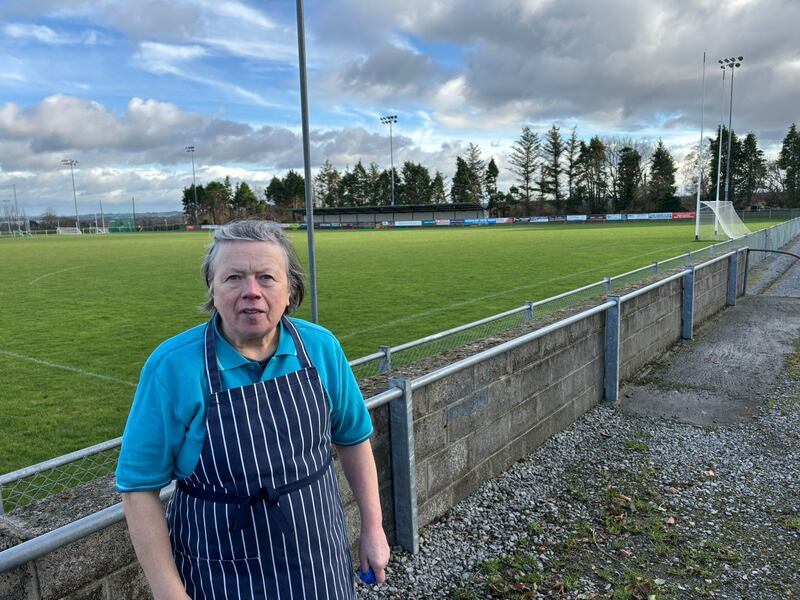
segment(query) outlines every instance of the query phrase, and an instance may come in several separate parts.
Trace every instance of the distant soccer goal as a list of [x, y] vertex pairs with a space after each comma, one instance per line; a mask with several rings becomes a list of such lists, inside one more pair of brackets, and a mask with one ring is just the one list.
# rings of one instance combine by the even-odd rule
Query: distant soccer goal
[[57, 235], [78, 235], [82, 234], [81, 228], [76, 227], [57, 227]]
[[704, 240], [727, 239], [735, 239], [752, 233], [739, 217], [734, 208], [732, 202], [716, 201], [703, 201], [700, 213], [700, 239]]

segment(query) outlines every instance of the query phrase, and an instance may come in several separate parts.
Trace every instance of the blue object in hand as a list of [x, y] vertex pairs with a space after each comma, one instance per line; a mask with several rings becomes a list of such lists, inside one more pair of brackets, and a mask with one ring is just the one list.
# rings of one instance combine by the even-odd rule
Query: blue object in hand
[[376, 583], [375, 574], [370, 566], [365, 574], [359, 567], [358, 571], [358, 575], [363, 583], [371, 585]]

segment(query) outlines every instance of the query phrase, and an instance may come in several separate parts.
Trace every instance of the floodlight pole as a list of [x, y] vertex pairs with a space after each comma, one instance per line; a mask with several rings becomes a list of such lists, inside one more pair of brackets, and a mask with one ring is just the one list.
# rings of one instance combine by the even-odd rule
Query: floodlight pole
[[15, 184], [12, 184], [13, 193], [15, 210], [15, 214], [18, 227], [18, 232], [21, 234], [22, 231], [21, 228], [19, 209], [17, 201], [16, 188]]
[[198, 203], [196, 190], [195, 169], [194, 157], [195, 147], [194, 145], [187, 145], [185, 148], [186, 152], [190, 154], [191, 158], [193, 181], [194, 208], [194, 214], [195, 228], [198, 224]]
[[75, 208], [76, 223], [76, 227], [79, 231], [80, 227], [77, 200], [75, 184], [74, 175], [74, 168], [78, 163], [78, 161], [74, 159], [63, 159], [61, 164], [70, 167]]
[[303, 0], [296, 0], [296, 8], [300, 89], [302, 129], [305, 187], [306, 220], [309, 262], [310, 295], [311, 307], [311, 321], [317, 324], [318, 320], [314, 233], [313, 197], [312, 192], [311, 167], [307, 89], [306, 59], [303, 8]]
[[135, 203], [135, 198], [133, 194], [132, 197], [132, 232], [136, 232], [136, 222]]
[[729, 111], [728, 149], [727, 151], [726, 172], [725, 201], [729, 201], [730, 183], [730, 167], [732, 160], [731, 151], [732, 153], [732, 110], [734, 83], [734, 78], [735, 68], [739, 68], [744, 57], [740, 56], [737, 58], [724, 59], [731, 71], [731, 83]]
[[695, 237], [696, 241], [699, 241], [700, 227], [700, 223], [699, 218], [701, 205], [700, 202], [702, 182], [702, 165], [703, 147], [704, 125], [704, 101], [705, 79], [706, 55], [704, 51], [703, 56], [702, 81], [701, 104], [701, 127], [699, 147], [698, 158], [698, 177], [696, 201], [696, 214]]
[[389, 125], [390, 133], [390, 168], [391, 190], [391, 205], [395, 207], [395, 178], [393, 162], [393, 123], [396, 123], [398, 119], [397, 114], [380, 117], [381, 123]]

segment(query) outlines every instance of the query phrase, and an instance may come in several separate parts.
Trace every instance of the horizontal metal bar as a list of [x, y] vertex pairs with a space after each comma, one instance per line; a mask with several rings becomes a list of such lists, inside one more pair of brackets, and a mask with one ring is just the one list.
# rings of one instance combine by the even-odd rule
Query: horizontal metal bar
[[[124, 513], [121, 502], [104, 509], [0, 552], [0, 573], [14, 569], [40, 557], [124, 520]], [[162, 502], [170, 497], [174, 489], [174, 482], [161, 490], [159, 495]]]
[[67, 454], [8, 473], [0, 475], [0, 485], [6, 485], [10, 483], [36, 474], [47, 470], [51, 470], [64, 465], [120, 446], [122, 438], [119, 437]]
[[684, 277], [692, 271], [689, 268], [680, 272], [659, 280], [655, 282], [624, 295], [620, 296], [620, 302], [622, 303], [662, 286], [676, 279]]
[[402, 396], [402, 389], [394, 387], [369, 398], [365, 402], [369, 411], [389, 403], [391, 401]]
[[448, 330], [430, 335], [425, 337], [390, 348], [390, 352], [394, 353], [409, 349], [416, 346], [433, 341], [498, 320], [526, 310], [530, 307], [525, 305], [504, 312]]
[[375, 353], [368, 355], [349, 361], [350, 368], [356, 367], [380, 359], [384, 357], [384, 352], [375, 352]]
[[615, 304], [614, 302], [606, 302], [598, 306], [587, 310], [537, 330], [451, 364], [413, 380], [411, 384], [413, 391], [450, 375], [475, 365], [512, 349], [583, 319], [606, 310]]
[[583, 287], [568, 291], [558, 295], [535, 302], [530, 305], [533, 308], [573, 295], [597, 286], [605, 286], [605, 280], [600, 280], [600, 281], [583, 286]]
[[700, 264], [696, 265], [696, 268], [699, 269], [712, 265], [722, 260], [727, 258], [732, 255], [737, 253], [741, 249], [738, 249], [716, 257]]
[[640, 268], [618, 275], [610, 277], [611, 281], [625, 277], [644, 271], [648, 271], [652, 269], [653, 263]]

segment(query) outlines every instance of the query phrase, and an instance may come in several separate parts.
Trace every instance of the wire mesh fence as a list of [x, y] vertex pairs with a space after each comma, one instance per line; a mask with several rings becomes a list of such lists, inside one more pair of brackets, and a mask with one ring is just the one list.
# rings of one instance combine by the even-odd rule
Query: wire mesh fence
[[118, 442], [110, 447], [96, 453], [76, 456], [74, 460], [47, 468], [35, 469], [29, 474], [0, 485], [0, 513], [4, 512], [8, 513], [31, 505], [45, 498], [66, 493], [78, 486], [112, 474], [115, 470], [120, 448]]
[[[568, 310], [595, 298], [604, 302], [606, 295], [651, 278], [697, 264], [742, 247], [760, 248], [774, 250], [783, 246], [800, 234], [800, 218], [789, 221], [735, 240], [730, 240], [652, 264], [549, 298], [533, 302], [481, 320], [394, 347], [381, 347], [375, 353], [350, 361], [356, 378], [360, 381], [490, 337], [530, 322], [552, 316], [560, 311]], [[119, 453], [120, 440], [111, 441], [9, 474], [0, 476], [0, 513], [14, 511], [56, 494], [63, 494], [81, 484], [113, 473]], [[752, 253], [750, 261], [763, 261], [768, 256], [764, 253]]]

